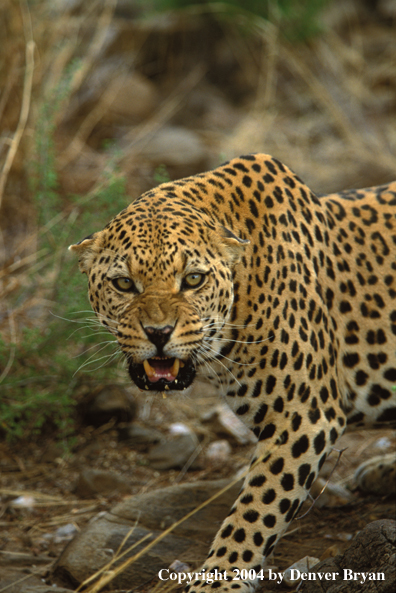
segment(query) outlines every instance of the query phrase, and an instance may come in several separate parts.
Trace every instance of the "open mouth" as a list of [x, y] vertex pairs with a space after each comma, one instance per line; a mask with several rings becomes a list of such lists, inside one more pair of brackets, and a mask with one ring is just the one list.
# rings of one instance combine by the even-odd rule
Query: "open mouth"
[[129, 363], [129, 373], [131, 378], [140, 389], [157, 391], [172, 390], [184, 390], [191, 384], [195, 376], [195, 369], [191, 362], [169, 357], [153, 357], [139, 364], [133, 363]]

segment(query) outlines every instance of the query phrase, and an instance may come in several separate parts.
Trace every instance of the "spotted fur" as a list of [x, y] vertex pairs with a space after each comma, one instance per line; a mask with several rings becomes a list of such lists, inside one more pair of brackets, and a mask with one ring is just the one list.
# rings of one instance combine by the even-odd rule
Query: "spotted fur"
[[[127, 359], [132, 380], [143, 390], [167, 391], [171, 397], [178, 389], [188, 392], [197, 377], [208, 378], [234, 411], [257, 436], [257, 448], [241, 492], [214, 540], [204, 568], [232, 573], [232, 568], [259, 570], [304, 500], [327, 455], [347, 426], [389, 426], [396, 421], [396, 183], [369, 189], [348, 191], [319, 198], [289, 169], [273, 157], [258, 154], [239, 157], [212, 171], [159, 186], [138, 198], [101, 230], [71, 248], [79, 254], [81, 270], [88, 275], [91, 306], [116, 337]], [[190, 586], [190, 593], [212, 588], [225, 591], [251, 592], [255, 587], [254, 581], [217, 581], [210, 585], [199, 579]], [[177, 373], [173, 366], [176, 359], [183, 365]]]

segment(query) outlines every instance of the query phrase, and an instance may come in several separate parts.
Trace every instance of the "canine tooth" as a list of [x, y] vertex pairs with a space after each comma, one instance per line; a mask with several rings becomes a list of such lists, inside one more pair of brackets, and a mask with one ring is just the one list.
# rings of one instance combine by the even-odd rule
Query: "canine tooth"
[[169, 390], [169, 386], [167, 385], [166, 384], [164, 388], [166, 389], [164, 390]]
[[180, 359], [176, 358], [175, 358], [174, 362], [171, 368], [171, 374], [175, 377], [177, 377], [179, 371], [180, 363], [181, 363]]
[[145, 389], [148, 390], [149, 390], [149, 388], [146, 384]]
[[185, 363], [184, 362], [180, 360], [180, 366], [183, 367], [185, 366]]
[[149, 378], [155, 375], [155, 369], [153, 369], [146, 358], [143, 362], [144, 369], [146, 374]]
[[163, 399], [164, 399], [168, 398], [167, 397], [165, 393], [164, 392], [162, 393]]

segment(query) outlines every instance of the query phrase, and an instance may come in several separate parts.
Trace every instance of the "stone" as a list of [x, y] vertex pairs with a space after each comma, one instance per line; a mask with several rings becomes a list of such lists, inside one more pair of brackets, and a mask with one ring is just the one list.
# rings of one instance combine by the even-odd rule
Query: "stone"
[[108, 495], [114, 493], [130, 493], [131, 490], [128, 481], [114, 472], [111, 471], [86, 468], [80, 472], [74, 487], [74, 493], [81, 498], [90, 498], [97, 495]]
[[161, 432], [149, 427], [142, 426], [136, 423], [131, 423], [129, 424], [123, 425], [118, 428], [118, 436], [120, 441], [123, 442], [133, 449], [136, 449], [140, 451], [146, 451], [150, 446], [161, 443], [165, 440]]
[[138, 71], [126, 69], [121, 57], [104, 59], [92, 72], [79, 91], [77, 99], [71, 102], [70, 115], [74, 113], [89, 113], [99, 101], [103, 100], [103, 113], [101, 119], [102, 125], [131, 125], [140, 123], [154, 112], [158, 103], [158, 94], [155, 84]]
[[326, 507], [328, 508], [341, 506], [349, 503], [355, 498], [350, 491], [340, 485], [332, 483], [321, 477], [318, 477], [315, 481], [311, 489], [310, 494], [315, 501], [315, 507], [320, 508]]
[[313, 567], [320, 562], [318, 558], [310, 556], [305, 556], [305, 557], [294, 563], [285, 571], [283, 576], [283, 580], [287, 585], [291, 587], [295, 587], [298, 583], [300, 579], [293, 578], [294, 574], [310, 572]]
[[155, 85], [147, 78], [138, 72], [130, 72], [132, 73], [120, 74], [111, 81], [115, 92], [111, 97], [105, 119], [106, 124], [108, 119], [113, 123], [131, 124], [140, 122], [150, 116], [154, 111], [157, 105], [158, 99], [157, 91]]
[[[302, 581], [298, 593], [394, 593], [396, 580], [396, 521], [384, 519], [371, 523], [358, 533], [344, 553], [333, 558], [328, 558], [317, 564], [310, 572], [317, 575], [317, 579]], [[318, 573], [338, 573], [334, 580], [319, 579]], [[372, 573], [371, 579], [363, 580], [363, 574]]]
[[361, 491], [378, 496], [384, 496], [392, 494], [396, 494], [396, 453], [388, 453], [390, 454], [376, 456], [361, 464], [357, 469], [354, 476], [356, 484]]
[[171, 440], [155, 445], [149, 452], [147, 456], [148, 461], [151, 467], [158, 470], [179, 469], [183, 469], [188, 463], [188, 469], [197, 468], [196, 460], [199, 444], [196, 436], [189, 434], [183, 434], [177, 436]]
[[224, 439], [215, 441], [209, 444], [206, 450], [205, 455], [207, 462], [214, 466], [220, 466], [227, 462], [230, 458], [232, 451], [231, 447], [228, 441]]
[[[66, 586], [76, 586], [113, 559], [124, 539], [123, 551], [135, 544], [138, 545], [123, 557], [121, 561], [136, 554], [177, 521], [181, 519], [224, 488], [230, 486], [227, 490], [176, 527], [159, 542], [132, 563], [111, 582], [112, 589], [130, 589], [132, 585], [137, 587], [153, 578], [156, 583], [159, 570], [169, 567], [176, 560], [197, 568], [204, 559], [211, 541], [228, 512], [240, 489], [242, 482], [233, 483], [228, 480], [200, 481], [165, 488], [130, 497], [118, 504], [109, 512], [97, 515], [76, 538], [69, 543], [56, 563], [52, 575], [55, 583]], [[138, 543], [143, 537], [147, 538], [144, 542]]]
[[206, 148], [198, 133], [181, 126], [165, 125], [153, 134], [145, 138], [132, 147], [132, 150], [142, 158], [149, 160], [154, 166], [163, 165], [167, 167], [176, 167], [177, 169], [194, 167], [198, 170], [206, 161]]
[[78, 406], [79, 413], [85, 425], [98, 427], [103, 425], [114, 419], [115, 423], [125, 422], [129, 422], [136, 416], [137, 410], [137, 406], [136, 402], [127, 389], [115, 384], [111, 384], [103, 386], [95, 387], [85, 385], [87, 394], [82, 394], [82, 403]]
[[246, 426], [232, 411], [226, 404], [220, 404], [201, 417], [201, 422], [209, 427], [218, 437], [229, 439], [233, 444], [243, 445], [255, 443], [257, 440], [253, 433]]

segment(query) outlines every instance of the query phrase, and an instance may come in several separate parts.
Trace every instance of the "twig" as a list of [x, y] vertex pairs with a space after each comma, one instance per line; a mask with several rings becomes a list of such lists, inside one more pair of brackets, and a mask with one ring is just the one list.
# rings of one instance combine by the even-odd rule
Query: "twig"
[[21, 110], [18, 124], [14, 136], [11, 141], [10, 146], [0, 177], [0, 209], [1, 206], [3, 194], [8, 175], [13, 163], [21, 139], [24, 132], [28, 117], [30, 108], [31, 95], [33, 78], [34, 64], [34, 56], [35, 44], [33, 40], [29, 39], [26, 44], [25, 57], [26, 55], [26, 65]]
[[[109, 26], [110, 26], [116, 6], [117, 2], [116, 0], [105, 0], [103, 10], [97, 21], [97, 27], [92, 41], [87, 51], [86, 56], [80, 68], [77, 69], [72, 78], [70, 85], [69, 96], [73, 96], [81, 86], [93, 64], [99, 55], [107, 38]], [[58, 116], [55, 120], [55, 124], [60, 122], [57, 120], [62, 120], [64, 116], [59, 112]]]
[[64, 169], [68, 164], [79, 156], [79, 154], [84, 148], [86, 140], [93, 129], [102, 118], [119, 92], [124, 81], [124, 77], [120, 77], [115, 83], [114, 85], [110, 85], [98, 102], [96, 106], [91, 110], [82, 123], [77, 133], [58, 159], [58, 170]]
[[7, 363], [3, 371], [0, 376], [0, 385], [8, 374], [11, 368], [15, 358], [16, 348], [16, 339], [17, 341], [16, 328], [14, 318], [12, 312], [8, 309], [9, 324], [10, 328], [11, 340], [11, 344], [9, 356]]
[[2, 91], [0, 102], [0, 120], [1, 120], [5, 108], [8, 101], [9, 96], [13, 88], [18, 76], [18, 65], [20, 55], [16, 54], [13, 57], [9, 72], [7, 78], [6, 82]]
[[[317, 501], [323, 493], [327, 487], [334, 472], [338, 465], [341, 458], [342, 453], [348, 448], [346, 447], [338, 451], [338, 457], [335, 464], [326, 481], [323, 487], [317, 497], [314, 499], [310, 496], [312, 503], [308, 510], [302, 515], [298, 517], [295, 518], [295, 520], [300, 520], [302, 519], [309, 514], [315, 505]], [[335, 450], [337, 449], [332, 449]]]

